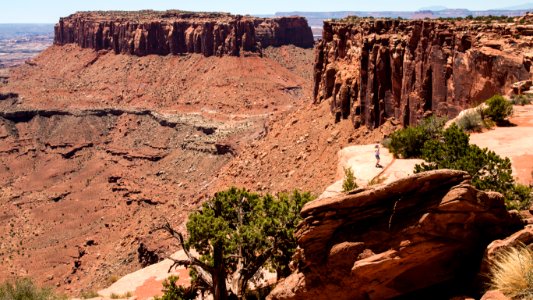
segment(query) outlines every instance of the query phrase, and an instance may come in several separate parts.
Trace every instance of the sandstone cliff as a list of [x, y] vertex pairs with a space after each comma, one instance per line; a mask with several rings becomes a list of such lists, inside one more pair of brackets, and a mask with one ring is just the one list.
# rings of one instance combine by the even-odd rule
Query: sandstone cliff
[[359, 190], [344, 196], [316, 200], [307, 204], [302, 211], [303, 221], [298, 227], [296, 235], [300, 249], [296, 256], [298, 262], [297, 269], [292, 275], [279, 283], [270, 295], [270, 299], [387, 299], [402, 296], [406, 299], [448, 299], [456, 293], [467, 293], [478, 271], [486, 245], [496, 238], [501, 237], [512, 232], [519, 222], [508, 214], [500, 194], [476, 190], [468, 183], [468, 175], [462, 171], [440, 170], [413, 175], [390, 184]]
[[54, 44], [59, 45], [74, 43], [84, 48], [91, 48], [97, 50], [107, 49], [119, 53], [133, 54], [140, 56], [151, 54], [165, 55], [169, 54], [200, 53], [206, 56], [239, 55], [243, 52], [259, 52], [261, 48], [291, 44], [307, 48], [313, 46], [313, 36], [305, 18], [299, 17], [286, 17], [269, 19], [246, 16], [237, 16], [220, 13], [190, 13], [178, 11], [157, 12], [153, 11], [142, 11], [138, 12], [81, 12], [61, 19], [55, 27], [55, 35]]
[[523, 25], [456, 21], [450, 22], [434, 20], [392, 20], [353, 19], [324, 22], [323, 38], [317, 46], [316, 51], [314, 96], [316, 102], [329, 101], [337, 121], [351, 117], [355, 126], [366, 125], [375, 129], [389, 117], [396, 117], [405, 125], [414, 124], [424, 116], [432, 113], [442, 116], [456, 116], [458, 112], [488, 98], [497, 93], [506, 94], [513, 82], [530, 78], [531, 56], [533, 25]]

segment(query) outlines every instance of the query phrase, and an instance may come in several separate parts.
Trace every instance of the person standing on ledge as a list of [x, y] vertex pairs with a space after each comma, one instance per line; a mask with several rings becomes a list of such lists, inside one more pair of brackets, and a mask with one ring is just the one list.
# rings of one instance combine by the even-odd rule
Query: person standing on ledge
[[380, 162], [380, 149], [379, 144], [376, 144], [375, 147], [375, 152], [376, 164], [376, 168], [380, 168], [381, 167]]

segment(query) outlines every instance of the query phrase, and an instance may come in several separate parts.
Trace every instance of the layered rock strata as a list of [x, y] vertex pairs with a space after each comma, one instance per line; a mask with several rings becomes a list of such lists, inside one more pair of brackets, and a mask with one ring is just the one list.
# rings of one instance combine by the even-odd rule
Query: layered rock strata
[[177, 11], [156, 12], [152, 11], [141, 11], [139, 12], [80, 12], [61, 19], [55, 27], [55, 33], [54, 44], [59, 45], [74, 43], [83, 48], [91, 48], [97, 50], [111, 50], [117, 53], [133, 54], [140, 56], [151, 54], [165, 55], [170, 54], [200, 53], [206, 56], [219, 56], [226, 55], [237, 56], [244, 52], [259, 52], [263, 48], [270, 46], [280, 46], [290, 44], [308, 48], [313, 46], [313, 36], [305, 18], [299, 17], [287, 17], [268, 19], [217, 13], [192, 13]]
[[497, 193], [479, 191], [470, 185], [467, 174], [461, 171], [439, 170], [414, 175], [389, 184], [357, 190], [347, 195], [316, 200], [307, 204], [301, 212], [304, 219], [296, 232], [299, 248], [296, 256], [298, 264], [294, 273], [279, 283], [271, 294], [269, 299], [389, 299], [402, 296], [406, 299], [435, 299], [435, 295], [448, 296], [452, 293], [464, 293], [476, 277], [486, 245], [496, 238], [505, 236], [519, 226], [519, 222], [507, 213], [502, 196]]
[[427, 20], [396, 20], [353, 19], [324, 22], [323, 38], [316, 47], [315, 78], [314, 98], [316, 102], [329, 101], [337, 120], [352, 118], [355, 126], [366, 125], [372, 128], [378, 127], [388, 118], [393, 117], [401, 121], [404, 125], [413, 124], [429, 114], [454, 117], [463, 109], [471, 107], [497, 93], [506, 94], [516, 81], [530, 79], [533, 25], [523, 25], [479, 22]]

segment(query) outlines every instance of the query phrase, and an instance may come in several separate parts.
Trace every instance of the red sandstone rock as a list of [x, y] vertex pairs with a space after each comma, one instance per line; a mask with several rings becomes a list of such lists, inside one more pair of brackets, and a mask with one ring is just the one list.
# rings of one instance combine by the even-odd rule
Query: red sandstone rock
[[514, 247], [526, 246], [533, 249], [533, 225], [528, 225], [523, 229], [517, 232], [502, 240], [495, 240], [489, 245], [487, 247], [485, 254], [484, 262], [482, 270], [484, 271], [488, 271], [490, 265], [494, 262], [498, 255], [504, 251]]
[[165, 55], [170, 54], [200, 53], [206, 56], [239, 55], [243, 52], [260, 52], [262, 48], [270, 46], [280, 46], [290, 44], [308, 48], [313, 46], [313, 36], [305, 18], [299, 17], [288, 17], [268, 19], [248, 16], [236, 16], [219, 13], [189, 13], [177, 11], [156, 12], [152, 11], [143, 11], [139, 12], [93, 12], [77, 13], [65, 18], [61, 18], [55, 29], [55, 44], [60, 45], [74, 43], [84, 48], [112, 50], [116, 53], [125, 53], [141, 56], [151, 54]]
[[417, 20], [404, 21], [391, 20], [356, 19], [356, 21], [324, 22], [323, 38], [316, 47], [315, 78], [315, 102], [329, 101], [337, 120], [351, 116], [355, 127], [365, 124], [370, 127], [379, 127], [387, 118], [395, 117], [406, 125], [415, 123], [429, 112], [437, 115], [454, 117], [462, 110], [487, 99], [497, 93], [506, 94], [515, 81], [530, 79], [531, 60], [527, 54], [531, 47], [531, 25], [487, 24]]
[[518, 222], [507, 213], [501, 194], [478, 191], [469, 184], [467, 174], [459, 171], [440, 170], [414, 175], [383, 186], [365, 189], [357, 193], [333, 198], [316, 200], [307, 204], [302, 211], [303, 220], [296, 233], [300, 249], [298, 255], [298, 269], [286, 279], [280, 282], [270, 295], [270, 299], [387, 299], [402, 296], [406, 299], [429, 299], [439, 291], [453, 296], [459, 293], [474, 280], [486, 245], [495, 238], [504, 236], [518, 226]]

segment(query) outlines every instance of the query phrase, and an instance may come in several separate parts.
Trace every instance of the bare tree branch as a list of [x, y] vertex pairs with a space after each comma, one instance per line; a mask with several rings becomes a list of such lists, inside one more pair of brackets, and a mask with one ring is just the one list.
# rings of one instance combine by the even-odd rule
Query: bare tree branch
[[184, 266], [187, 268], [193, 268], [198, 274], [202, 281], [204, 281], [208, 286], [213, 287], [213, 268], [192, 255], [187, 247], [186, 247], [184, 238], [182, 234], [174, 229], [166, 219], [165, 224], [161, 227], [155, 230], [163, 230], [170, 234], [174, 238], [179, 241], [179, 243], [182, 248], [188, 259], [176, 259], [169, 257], [173, 262], [168, 271], [169, 272], [174, 268], [180, 266]]

